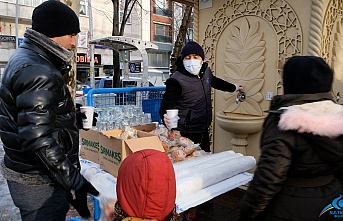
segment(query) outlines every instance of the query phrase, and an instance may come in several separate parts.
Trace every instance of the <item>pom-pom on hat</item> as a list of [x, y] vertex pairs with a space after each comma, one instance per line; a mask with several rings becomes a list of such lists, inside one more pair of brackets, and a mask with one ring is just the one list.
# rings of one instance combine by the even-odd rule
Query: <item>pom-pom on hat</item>
[[68, 6], [58, 1], [54, 0], [49, 0], [44, 2], [35, 8], [32, 15], [32, 29], [36, 31], [49, 37], [58, 37], [72, 34], [76, 33], [76, 34], [80, 32], [79, 20], [77, 16], [73, 10]]
[[205, 57], [204, 52], [202, 48], [198, 43], [192, 41], [187, 43], [186, 43], [182, 49], [180, 55], [181, 53], [181, 57], [183, 61], [184, 57], [190, 54], [195, 54], [199, 55], [202, 59], [203, 61]]
[[320, 57], [312, 56], [294, 56], [289, 59], [285, 64], [283, 70], [283, 82], [284, 94], [310, 94], [328, 92], [331, 90], [333, 79], [333, 72], [326, 62]]

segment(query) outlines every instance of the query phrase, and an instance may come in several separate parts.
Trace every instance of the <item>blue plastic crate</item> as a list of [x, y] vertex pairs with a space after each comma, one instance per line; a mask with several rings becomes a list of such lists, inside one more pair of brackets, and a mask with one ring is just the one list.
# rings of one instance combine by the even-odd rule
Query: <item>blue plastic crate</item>
[[151, 116], [152, 122], [161, 122], [161, 119], [159, 114], [159, 110], [162, 100], [162, 98], [152, 98], [154, 99], [150, 99], [142, 100], [142, 108], [144, 113], [151, 113]]

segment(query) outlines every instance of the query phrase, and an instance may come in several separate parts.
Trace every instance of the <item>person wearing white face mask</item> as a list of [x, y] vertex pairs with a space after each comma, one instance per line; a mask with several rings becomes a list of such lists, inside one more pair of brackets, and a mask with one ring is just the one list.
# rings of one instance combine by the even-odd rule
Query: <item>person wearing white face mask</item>
[[[213, 75], [208, 65], [204, 60], [204, 52], [201, 46], [195, 42], [188, 42], [183, 48], [176, 62], [177, 68], [176, 72], [166, 81], [166, 89], [159, 112], [165, 126], [170, 130], [175, 129], [180, 131], [181, 135], [190, 139], [195, 143], [199, 143], [202, 149], [207, 152], [211, 152], [210, 147], [210, 141], [208, 129], [212, 121], [212, 113], [211, 90], [212, 87], [219, 90], [230, 92], [234, 92], [243, 89], [242, 85], [230, 83]], [[167, 116], [166, 111], [169, 109], [178, 109], [178, 119], [177, 128], [171, 128], [172, 119]]]
[[[184, 60], [183, 63], [186, 70], [190, 73], [194, 75], [198, 75], [200, 71], [203, 62], [202, 60], [194, 59], [193, 58], [192, 60], [192, 55], [190, 55], [189, 56], [191, 59], [187, 60]], [[193, 56], [197, 57], [199, 55], [194, 54], [193, 55]]]

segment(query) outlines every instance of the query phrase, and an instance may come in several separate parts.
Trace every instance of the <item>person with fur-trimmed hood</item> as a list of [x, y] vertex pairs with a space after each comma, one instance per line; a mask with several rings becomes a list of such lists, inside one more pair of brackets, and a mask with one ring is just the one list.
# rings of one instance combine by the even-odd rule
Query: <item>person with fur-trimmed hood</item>
[[287, 60], [283, 69], [283, 81], [284, 95], [274, 96], [271, 102], [269, 114], [265, 120], [261, 140], [261, 153], [253, 179], [250, 183], [248, 188], [240, 203], [240, 221], [279, 221], [283, 220], [292, 221], [316, 221], [341, 220], [343, 216], [335, 215], [342, 211], [343, 155], [343, 105], [336, 104], [335, 100], [330, 92], [333, 80], [333, 72], [328, 65], [321, 57], [313, 56], [295, 56]]

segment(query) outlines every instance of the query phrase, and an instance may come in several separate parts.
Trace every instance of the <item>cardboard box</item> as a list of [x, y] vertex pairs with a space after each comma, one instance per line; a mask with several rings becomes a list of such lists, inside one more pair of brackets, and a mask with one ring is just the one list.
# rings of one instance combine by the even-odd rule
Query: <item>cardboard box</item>
[[132, 128], [133, 128], [140, 131], [148, 132], [152, 131], [156, 129], [156, 124], [154, 123], [150, 123], [152, 124], [148, 124], [136, 126], [132, 126]]
[[99, 141], [99, 137], [100, 131], [90, 130], [84, 131], [86, 130], [80, 130], [81, 141], [80, 156], [84, 159], [86, 159], [98, 164], [99, 164], [99, 150], [100, 146]]
[[129, 155], [134, 152], [145, 149], [155, 149], [164, 152], [161, 141], [157, 136], [141, 131], [137, 131], [138, 138], [131, 139], [121, 140], [117, 138], [121, 133], [122, 135], [122, 130], [112, 130], [108, 131], [105, 131], [100, 134], [99, 137], [100, 146], [99, 159], [100, 168], [105, 170], [117, 178], [119, 168], [123, 160]]
[[[86, 159], [98, 164], [100, 164], [99, 157], [99, 152], [100, 148], [99, 139], [101, 132], [93, 130], [89, 129], [91, 130], [80, 130], [81, 143], [80, 144], [80, 156], [84, 159]], [[141, 125], [137, 126], [133, 126], [134, 129], [142, 131], [149, 132], [155, 129], [156, 128], [156, 124], [152, 123], [150, 124]]]

